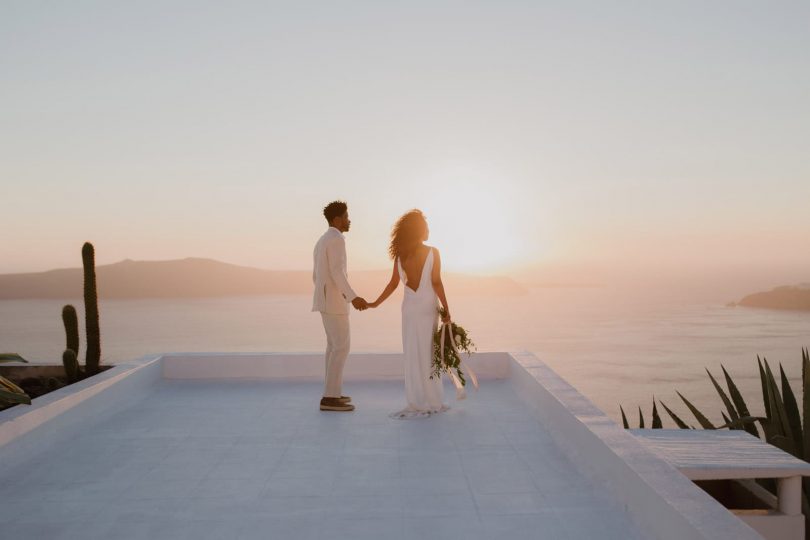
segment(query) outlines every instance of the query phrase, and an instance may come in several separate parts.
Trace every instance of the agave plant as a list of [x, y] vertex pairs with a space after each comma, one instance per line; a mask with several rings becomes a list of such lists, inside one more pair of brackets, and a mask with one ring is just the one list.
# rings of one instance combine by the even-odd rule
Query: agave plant
[[[18, 386], [4, 377], [0, 375], [0, 405], [9, 405], [21, 403], [31, 405], [31, 398]], [[13, 362], [26, 362], [19, 354], [13, 353], [0, 353], [0, 363]]]
[[[718, 427], [714, 425], [690, 402], [682, 395], [678, 394], [698, 420], [698, 423], [705, 429], [720, 429], [724, 428], [735, 429], [750, 429], [752, 426], [751, 422], [764, 419], [747, 415], [731, 419], [727, 417], [722, 413], [726, 422]], [[696, 429], [695, 427], [686, 423], [662, 401], [658, 400], [661, 405], [669, 416], [678, 427], [682, 429]], [[651, 429], [662, 429], [663, 427], [655, 399], [653, 397], [652, 420]], [[623, 427], [626, 429], [630, 429], [626, 414], [620, 405]], [[645, 426], [643, 412], [639, 406], [639, 428], [644, 430]], [[754, 435], [756, 435], [756, 428], [754, 428]]]
[[[762, 438], [767, 442], [804, 461], [810, 461], [810, 354], [807, 348], [802, 348], [802, 404], [800, 412], [798, 401], [780, 362], [779, 367], [779, 385], [767, 360], [757, 355], [765, 417], [753, 417], [741, 393], [726, 369], [721, 366], [728, 391], [727, 393], [711, 373], [707, 368], [709, 377], [724, 405], [725, 409], [721, 414], [725, 423], [719, 426], [713, 425], [702, 412], [678, 391], [679, 396], [703, 429], [742, 429], [755, 436]], [[810, 515], [810, 480], [805, 479], [803, 483], [802, 511], [806, 517]], [[695, 429], [680, 418], [669, 408], [659, 400], [663, 408], [680, 429]], [[620, 406], [624, 428], [629, 428], [625, 413]], [[653, 414], [657, 414], [654, 401]], [[644, 428], [642, 416], [640, 426]], [[767, 484], [768, 489], [774, 487]]]
[[[653, 405], [651, 417], [652, 417], [652, 422], [651, 429], [662, 429], [663, 427], [654, 396], [653, 399]], [[639, 416], [639, 429], [645, 429], [645, 423], [643, 413], [641, 407], [638, 408]], [[622, 407], [620, 405], [620, 410], [621, 412], [623, 425], [625, 429], [630, 429], [626, 415]]]
[[[715, 426], [689, 401], [682, 394], [678, 394], [704, 429], [718, 429], [726, 427], [733, 429], [742, 429], [795, 456], [806, 461], [810, 460], [810, 383], [810, 355], [807, 348], [802, 348], [802, 384], [803, 396], [802, 411], [800, 412], [797, 399], [780, 362], [779, 367], [779, 384], [766, 358], [757, 357], [765, 416], [760, 418], [752, 416], [746, 403], [736, 384], [725, 368], [721, 366], [728, 390], [728, 394], [714, 377], [711, 372], [707, 370], [710, 379], [725, 407], [725, 412], [720, 412], [726, 424]], [[677, 417], [667, 407], [667, 411], [679, 427], [684, 427]]]

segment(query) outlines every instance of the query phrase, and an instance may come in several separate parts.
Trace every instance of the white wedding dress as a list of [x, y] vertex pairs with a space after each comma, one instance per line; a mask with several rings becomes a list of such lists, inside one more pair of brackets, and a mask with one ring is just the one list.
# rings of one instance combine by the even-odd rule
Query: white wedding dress
[[398, 272], [405, 289], [402, 307], [402, 337], [404, 357], [406, 408], [389, 416], [399, 419], [427, 417], [449, 409], [443, 402], [443, 387], [440, 377], [431, 379], [433, 348], [433, 336], [438, 323], [437, 296], [433, 288], [431, 276], [433, 267], [434, 251], [432, 247], [425, 260], [420, 281], [415, 291], [407, 283], [407, 275], [398, 261]]

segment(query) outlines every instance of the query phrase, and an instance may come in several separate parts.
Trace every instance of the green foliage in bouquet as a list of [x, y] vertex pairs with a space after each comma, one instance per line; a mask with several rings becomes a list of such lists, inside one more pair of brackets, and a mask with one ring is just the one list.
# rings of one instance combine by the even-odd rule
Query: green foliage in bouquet
[[[475, 345], [469, 336], [467, 330], [461, 326], [451, 322], [450, 331], [445, 331], [443, 343], [442, 341], [441, 326], [434, 332], [432, 371], [430, 378], [440, 377], [443, 372], [451, 372], [453, 369], [464, 387], [466, 385], [466, 379], [460, 367], [461, 359], [456, 349], [461, 353], [471, 354], [475, 349]], [[446, 314], [445, 308], [438, 308], [440, 318], [444, 318]], [[454, 348], [450, 340], [455, 342], [456, 347]], [[442, 349], [444, 354], [442, 359]]]

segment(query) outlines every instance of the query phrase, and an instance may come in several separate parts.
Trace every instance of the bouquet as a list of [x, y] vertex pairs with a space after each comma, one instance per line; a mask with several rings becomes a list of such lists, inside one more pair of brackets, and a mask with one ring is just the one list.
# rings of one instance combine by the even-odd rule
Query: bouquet
[[[463, 362], [462, 353], [464, 353], [469, 357], [475, 349], [475, 345], [470, 338], [466, 329], [454, 323], [442, 323], [434, 333], [432, 371], [430, 378], [440, 377], [442, 373], [447, 373], [451, 378], [456, 388], [457, 399], [464, 399], [466, 395], [464, 388], [467, 382], [465, 374], [469, 376], [476, 388], [478, 388], [478, 380], [471, 368]], [[439, 317], [444, 318], [446, 314], [445, 308], [439, 308]]]

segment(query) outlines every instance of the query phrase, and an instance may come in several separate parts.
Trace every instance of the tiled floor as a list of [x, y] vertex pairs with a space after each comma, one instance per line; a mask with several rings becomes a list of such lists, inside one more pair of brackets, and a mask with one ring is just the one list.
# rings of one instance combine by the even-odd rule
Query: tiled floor
[[353, 414], [318, 412], [319, 385], [313, 383], [250, 381], [226, 382], [162, 381], [157, 385], [155, 392], [138, 405], [76, 434], [75, 439], [59, 448], [53, 448], [10, 477], [0, 478], [0, 525], [4, 538], [149, 539], [412, 539], [603, 539], [630, 540], [642, 538], [619, 507], [574, 469], [510, 389], [508, 381], [484, 381], [481, 389], [457, 404], [447, 392], [452, 410], [436, 417], [414, 420], [391, 420], [386, 415], [404, 405], [401, 382], [356, 383], [345, 386], [358, 408]]

